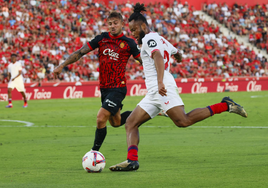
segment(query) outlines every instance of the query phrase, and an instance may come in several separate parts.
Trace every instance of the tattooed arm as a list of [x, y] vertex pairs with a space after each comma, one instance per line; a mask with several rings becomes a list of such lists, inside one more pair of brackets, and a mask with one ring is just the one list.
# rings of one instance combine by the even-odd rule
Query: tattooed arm
[[54, 72], [55, 76], [60, 74], [61, 73], [63, 68], [68, 65], [73, 63], [77, 61], [84, 55], [91, 51], [91, 50], [87, 44], [86, 42], [80, 49], [74, 52], [62, 63], [55, 68], [53, 72]]

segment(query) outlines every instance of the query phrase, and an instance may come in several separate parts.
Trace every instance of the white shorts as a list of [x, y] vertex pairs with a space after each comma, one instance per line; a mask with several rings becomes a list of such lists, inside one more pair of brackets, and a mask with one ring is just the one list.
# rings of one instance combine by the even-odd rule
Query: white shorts
[[139, 106], [148, 113], [151, 118], [153, 118], [158, 115], [161, 110], [167, 111], [172, 108], [176, 106], [180, 106], [184, 105], [184, 104], [180, 96], [179, 95], [178, 88], [176, 87], [166, 87], [167, 91], [167, 96], [161, 96], [157, 91], [153, 93], [147, 93], [145, 97], [138, 103]]
[[23, 81], [17, 80], [19, 81], [14, 80], [16, 81], [10, 81], [8, 84], [8, 88], [12, 88], [12, 89], [16, 88], [19, 92], [25, 92], [25, 89]]

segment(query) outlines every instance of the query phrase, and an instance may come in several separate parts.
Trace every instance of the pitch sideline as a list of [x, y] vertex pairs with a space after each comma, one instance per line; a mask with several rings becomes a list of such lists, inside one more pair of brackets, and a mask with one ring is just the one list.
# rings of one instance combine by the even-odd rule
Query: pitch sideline
[[[0, 120], [0, 121], [11, 122], [23, 123], [26, 125], [17, 125], [19, 126], [11, 125], [0, 125], [0, 129], [2, 127], [11, 127], [9, 128], [16, 127], [45, 127], [54, 128], [58, 127], [67, 128], [88, 128], [89, 126], [74, 126], [76, 125], [70, 126], [52, 125], [45, 125], [35, 126], [34, 123], [25, 121], [15, 120]], [[268, 126], [192, 126], [187, 128], [198, 128], [205, 129], [209, 128], [214, 129], [222, 128], [227, 129], [264, 129], [268, 128]], [[176, 127], [175, 125], [169, 126], [147, 126], [145, 125], [141, 127], [150, 128], [165, 128]], [[107, 127], [113, 127], [108, 125]], [[90, 126], [96, 128], [95, 127], [97, 126]]]

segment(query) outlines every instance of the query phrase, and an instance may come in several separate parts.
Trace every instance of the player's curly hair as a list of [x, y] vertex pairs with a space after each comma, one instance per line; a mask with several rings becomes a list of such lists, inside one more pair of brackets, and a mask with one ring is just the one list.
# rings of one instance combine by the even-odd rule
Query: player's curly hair
[[128, 21], [131, 22], [132, 20], [136, 21], [140, 21], [144, 22], [148, 27], [148, 23], [146, 19], [141, 13], [142, 11], [146, 11], [146, 9], [144, 5], [145, 4], [136, 3], [136, 5], [134, 7], [134, 11], [129, 18]]

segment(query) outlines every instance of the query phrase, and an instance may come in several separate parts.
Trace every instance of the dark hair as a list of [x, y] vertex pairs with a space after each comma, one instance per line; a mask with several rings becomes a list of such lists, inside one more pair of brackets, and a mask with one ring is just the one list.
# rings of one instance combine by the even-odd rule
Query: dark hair
[[121, 14], [121, 13], [114, 11], [110, 13], [108, 17], [108, 19], [114, 18], [118, 18], [119, 19], [123, 22], [123, 18]]
[[11, 57], [13, 56], [17, 57], [17, 54], [13, 53], [12, 52]]
[[129, 18], [128, 21], [131, 22], [132, 20], [136, 21], [140, 21], [144, 22], [148, 27], [148, 23], [146, 19], [141, 13], [141, 11], [146, 11], [144, 4], [136, 3], [136, 5], [134, 7], [134, 11]]

